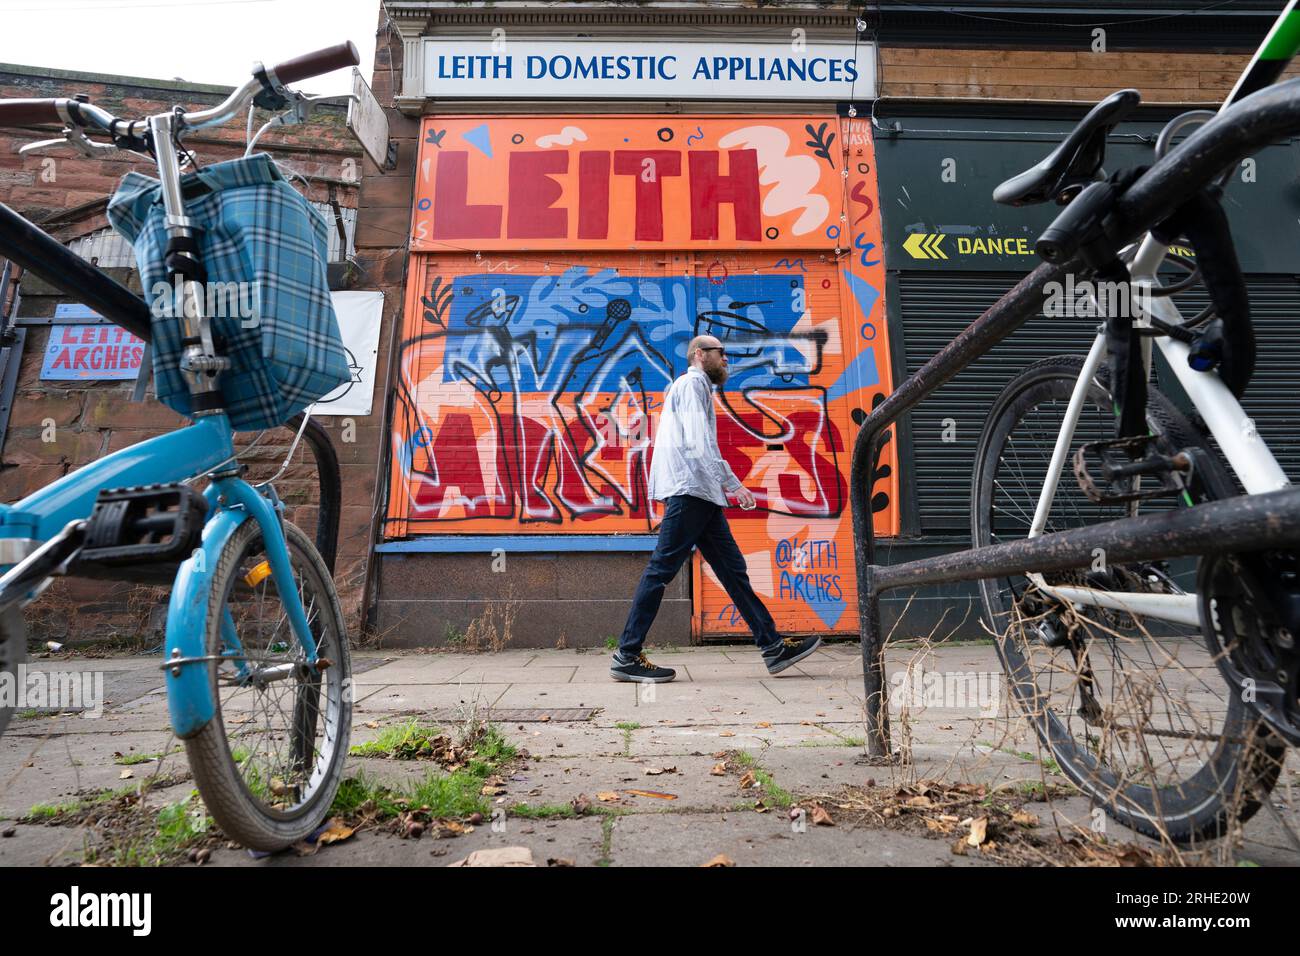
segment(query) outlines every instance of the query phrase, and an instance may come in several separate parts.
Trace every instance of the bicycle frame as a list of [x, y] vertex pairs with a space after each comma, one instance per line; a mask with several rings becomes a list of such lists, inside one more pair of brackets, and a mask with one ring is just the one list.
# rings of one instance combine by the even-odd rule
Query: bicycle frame
[[[0, 590], [10, 591], [36, 552], [90, 517], [98, 493], [103, 489], [190, 481], [206, 475], [211, 481], [204, 494], [209, 507], [200, 545], [178, 568], [169, 601], [163, 665], [174, 732], [183, 739], [198, 733], [216, 714], [206, 643], [213, 579], [226, 545], [247, 519], [258, 522], [271, 574], [293, 631], [305, 651], [307, 665], [317, 664], [317, 650], [293, 575], [281, 522], [282, 505], [269, 486], [265, 494], [238, 478], [232, 429], [224, 411], [214, 408], [196, 413], [192, 425], [118, 451], [69, 474], [14, 505], [0, 505]], [[17, 214], [0, 205], [0, 253], [36, 273], [144, 339], [151, 338], [146, 304]], [[170, 230], [193, 235], [181, 201], [181, 172], [170, 146], [175, 116], [167, 114], [149, 119], [156, 136], [157, 163]], [[204, 343], [199, 358], [213, 359], [211, 332], [195, 282], [185, 283], [187, 338]], [[190, 128], [213, 125], [252, 96], [258, 84], [249, 82], [220, 107], [189, 116]], [[241, 678], [249, 675], [233, 620], [227, 610], [221, 622], [223, 657], [232, 659]], [[194, 394], [212, 393], [216, 387], [199, 364], [190, 384]], [[18, 599], [25, 603], [37, 597], [52, 578], [45, 576]]]
[[[1264, 441], [1248, 425], [1249, 419], [1239, 402], [1218, 376], [1196, 372], [1187, 363], [1188, 346], [1166, 335], [1154, 339], [1190, 400], [1202, 416], [1247, 494], [1261, 494], [1289, 487], [1290, 482]], [[1049, 595], [1074, 604], [1112, 609], [1195, 627], [1200, 625], [1197, 594], [1168, 594], [1102, 590], [1084, 587], [1048, 585], [1040, 573], [1032, 572], [1027, 575], [1034, 584]], [[1036, 537], [1043, 534], [1089, 386], [1105, 353], [1105, 335], [1099, 333], [1090, 349], [1070, 399], [1053, 452], [1028, 537]], [[1146, 290], [1157, 287], [1156, 273], [1169, 250], [1148, 234], [1140, 245], [1132, 267], [1133, 302], [1150, 302], [1154, 316], [1173, 325], [1183, 321], [1178, 309], [1169, 298], [1145, 295]], [[1140, 310], [1134, 320], [1135, 327], [1150, 327], [1150, 315]], [[1144, 351], [1150, 376], [1149, 348]]]

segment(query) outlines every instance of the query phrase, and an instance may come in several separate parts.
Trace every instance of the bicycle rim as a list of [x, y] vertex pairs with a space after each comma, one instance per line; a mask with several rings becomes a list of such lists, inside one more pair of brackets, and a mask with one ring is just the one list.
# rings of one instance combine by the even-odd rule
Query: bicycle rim
[[[295, 583], [320, 657], [330, 663], [321, 671], [307, 664], [305, 651], [292, 628], [268, 565], [260, 529], [250, 520], [231, 538], [214, 583], [213, 619], [209, 623], [209, 653], [226, 658], [208, 664], [218, 712], [205, 730], [206, 740], [192, 750], [192, 761], [206, 803], [225, 831], [247, 845], [262, 849], [274, 848], [304, 837], [320, 822], [331, 803], [340, 778], [349, 735], [348, 668], [346, 638], [332, 583], [305, 535], [291, 524], [284, 525]], [[237, 637], [237, 652], [219, 622], [224, 612]]]

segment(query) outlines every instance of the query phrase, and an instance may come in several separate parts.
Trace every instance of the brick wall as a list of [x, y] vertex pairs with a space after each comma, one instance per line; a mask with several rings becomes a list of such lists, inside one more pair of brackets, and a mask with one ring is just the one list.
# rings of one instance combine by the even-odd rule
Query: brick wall
[[[942, 49], [881, 46], [879, 95], [893, 97], [973, 97], [1015, 100], [1097, 100], [1120, 88], [1132, 87], [1141, 91], [1144, 102], [1205, 104], [1222, 102], [1249, 61], [1250, 54], [1210, 53], [1171, 53], [1118, 51], [1098, 53], [1061, 50], [1045, 51], [993, 49]], [[1300, 75], [1300, 67], [1293, 66], [1286, 76]]]
[[[184, 420], [154, 400], [131, 403], [132, 382], [42, 382], [39, 375], [50, 327], [29, 325], [10, 425], [0, 456], [0, 500], [13, 503], [57, 478], [104, 455], [183, 425]], [[91, 159], [65, 147], [37, 155], [18, 156], [21, 144], [58, 135], [58, 130], [0, 129], [0, 200], [66, 242], [105, 227], [104, 203], [128, 169], [157, 174], [149, 162], [132, 158]], [[59, 581], [26, 612], [33, 637], [63, 641], [119, 638], [148, 646], [160, 640], [167, 590], [85, 580]], [[346, 129], [342, 109], [318, 111], [309, 126], [267, 132], [259, 142], [287, 168], [307, 178], [292, 180], [312, 201], [326, 202], [332, 185], [341, 207], [356, 208], [361, 151]], [[95, 103], [120, 115], [144, 115], [176, 103], [197, 106], [219, 103], [230, 91], [210, 87], [0, 66], [0, 97], [48, 97], [87, 92]], [[359, 625], [369, 534], [374, 464], [379, 444], [378, 429], [365, 418], [354, 418], [355, 443], [344, 442], [339, 420], [324, 418], [341, 460], [345, 489], [336, 577], [352, 629]], [[293, 521], [314, 534], [316, 517], [317, 477], [311, 454], [303, 446], [277, 486]], [[204, 166], [243, 155], [243, 124], [234, 123], [190, 138], [187, 142]], [[271, 476], [286, 456], [293, 436], [286, 428], [267, 433], [245, 457], [253, 480]], [[59, 303], [71, 300], [35, 276], [23, 277], [21, 317], [51, 317]], [[107, 269], [114, 278], [140, 292], [135, 269]], [[254, 435], [239, 435], [236, 443], [245, 448]]]

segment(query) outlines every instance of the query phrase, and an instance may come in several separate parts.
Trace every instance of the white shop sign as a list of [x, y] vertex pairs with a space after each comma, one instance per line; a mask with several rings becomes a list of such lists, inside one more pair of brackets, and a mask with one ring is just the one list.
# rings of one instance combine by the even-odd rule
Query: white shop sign
[[871, 43], [833, 42], [671, 42], [466, 38], [424, 38], [421, 49], [422, 96], [439, 98], [464, 97], [613, 97], [849, 100], [875, 97], [875, 53]]

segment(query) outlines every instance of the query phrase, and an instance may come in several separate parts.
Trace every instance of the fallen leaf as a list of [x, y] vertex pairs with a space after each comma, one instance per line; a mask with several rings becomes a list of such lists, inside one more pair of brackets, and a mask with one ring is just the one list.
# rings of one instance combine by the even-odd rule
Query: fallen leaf
[[827, 716], [826, 713], [822, 712], [815, 712], [815, 716], [823, 717]]
[[981, 817], [972, 821], [970, 832], [967, 838], [967, 843], [973, 847], [977, 847], [987, 839], [987, 829], [988, 821], [987, 817]]
[[769, 728], [773, 725], [768, 721], [761, 721], [756, 724], [756, 728]]
[[1040, 820], [1035, 814], [1020, 810], [1016, 810], [1012, 816], [1012, 822], [1018, 825], [1029, 827], [1039, 826]]
[[377, 721], [367, 721], [365, 724], [366, 727], [372, 729], [378, 729], [380, 725]]
[[335, 817], [330, 820], [326, 828], [317, 838], [318, 845], [328, 845], [346, 840], [353, 836], [355, 829], [345, 825], [341, 818]]
[[548, 722], [552, 719], [550, 715], [544, 715], [539, 718], [540, 722]]
[[829, 813], [820, 805], [814, 804], [812, 808], [812, 820], [815, 825], [831, 826], [835, 825]]
[[625, 790], [625, 792], [632, 795], [669, 800], [675, 800], [678, 798], [676, 795], [668, 793], [635, 789]]
[[719, 737], [734, 737], [736, 733], [729, 731], [723, 731], [719, 733]]
[[605, 791], [607, 792], [597, 792], [597, 799], [602, 802], [612, 802], [620, 800], [620, 795], [616, 792]]
[[906, 801], [906, 805], [913, 807], [923, 808], [927, 808], [933, 805], [931, 800], [927, 797], [922, 795], [913, 797]]
[[725, 762], [721, 762], [714, 765], [710, 772], [711, 775], [720, 776], [725, 776], [727, 771], [727, 766]]
[[939, 725], [938, 729], [943, 730], [952, 730], [953, 726], [949, 724]]
[[577, 814], [581, 816], [589, 812], [591, 805], [590, 801], [584, 794], [580, 794], [572, 800], [571, 804]]
[[547, 863], [548, 866], [561, 867], [574, 867], [575, 863], [574, 860], [567, 858], [548, 858]]
[[734, 867], [736, 864], [728, 857], [724, 854], [720, 853], [706, 863], [701, 867]]
[[952, 846], [951, 850], [953, 854], [964, 856], [968, 854], [968, 846], [965, 838], [958, 838]]
[[756, 777], [753, 771], [746, 771], [739, 781], [739, 786], [743, 789], [755, 786], [757, 783]]
[[128, 768], [121, 771], [119, 775], [119, 779], [131, 779], [134, 775], [132, 770]]

